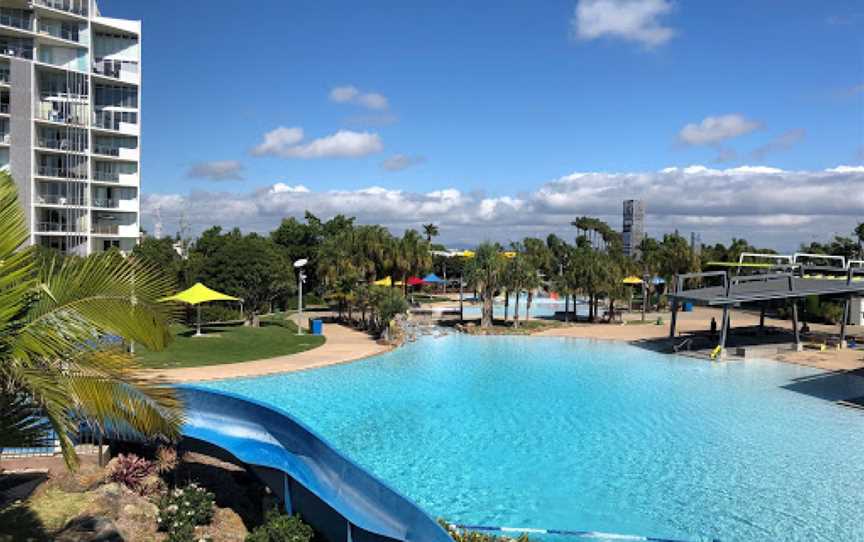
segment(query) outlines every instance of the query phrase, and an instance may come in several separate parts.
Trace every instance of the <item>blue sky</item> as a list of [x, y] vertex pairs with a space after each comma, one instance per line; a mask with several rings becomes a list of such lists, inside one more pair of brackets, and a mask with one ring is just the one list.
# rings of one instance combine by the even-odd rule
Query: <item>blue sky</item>
[[[857, 1], [674, 2], [665, 0], [488, 1], [421, 3], [371, 0], [362, 2], [308, 1], [223, 2], [220, 10], [206, 9], [210, 2], [101, 0], [104, 15], [144, 20], [143, 185], [145, 215], [158, 206], [170, 232], [178, 213], [185, 213], [199, 229], [211, 221], [265, 231], [302, 206], [301, 198], [322, 214], [355, 208], [362, 221], [381, 221], [397, 229], [429, 219], [443, 223], [445, 241], [466, 242], [465, 225], [479, 228], [470, 237], [495, 236], [500, 227], [534, 233], [558, 229], [569, 214], [607, 215], [614, 226], [623, 197], [645, 197], [654, 230], [692, 227], [702, 217], [715, 217], [697, 228], [708, 238], [737, 235], [737, 211], [712, 209], [711, 200], [683, 211], [670, 209], [648, 185], [669, 181], [654, 173], [671, 166], [704, 165], [712, 171], [728, 172], [746, 165], [823, 175], [825, 169], [864, 162], [864, 7]], [[782, 245], [791, 221], [804, 229], [817, 223], [825, 236], [864, 216], [864, 200], [838, 211], [835, 206], [809, 213], [796, 202], [753, 210], [750, 215], [786, 217], [742, 231]], [[533, 223], [509, 223], [494, 217], [521, 210], [536, 215], [551, 209], [536, 205], [537, 194], [574, 172], [596, 173], [611, 204], [586, 208], [578, 202]], [[419, 206], [416, 220], [356, 200], [385, 200], [396, 191]], [[781, 185], [764, 176], [721, 175], [728, 185]], [[853, 168], [824, 181], [858, 189], [864, 173]], [[225, 213], [200, 213], [189, 208], [192, 201], [225, 202]], [[274, 207], [260, 204], [266, 193], [292, 194], [292, 202]], [[442, 197], [428, 194], [447, 190], [459, 190], [460, 204], [441, 207]], [[627, 174], [636, 180], [608, 182], [609, 173]], [[486, 219], [486, 228], [465, 218], [473, 213]], [[837, 220], [827, 227], [819, 217], [827, 213]], [[267, 147], [264, 135], [281, 127]]]

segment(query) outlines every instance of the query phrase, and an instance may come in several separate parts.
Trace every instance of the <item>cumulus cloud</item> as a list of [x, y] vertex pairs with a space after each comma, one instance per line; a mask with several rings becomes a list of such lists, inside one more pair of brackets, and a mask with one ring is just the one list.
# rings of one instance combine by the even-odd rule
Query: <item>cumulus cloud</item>
[[216, 181], [239, 180], [243, 179], [242, 173], [243, 167], [241, 163], [237, 161], [225, 160], [227, 161], [218, 161], [200, 162], [192, 165], [187, 172], [187, 177], [197, 179], [206, 179]]
[[717, 145], [729, 140], [752, 132], [761, 128], [761, 124], [736, 113], [717, 116], [710, 116], [697, 123], [691, 123], [684, 126], [678, 134], [679, 141], [685, 144], [693, 146], [710, 145]]
[[767, 143], [755, 149], [751, 153], [751, 157], [757, 161], [762, 161], [772, 154], [790, 149], [806, 137], [806, 130], [802, 128], [798, 128], [784, 132]]
[[396, 154], [383, 161], [381, 165], [384, 170], [390, 172], [394, 172], [401, 171], [410, 167], [424, 163], [426, 159], [422, 156], [411, 156], [403, 154]]
[[373, 92], [362, 92], [353, 85], [334, 87], [329, 94], [330, 100], [337, 103], [348, 103], [375, 110], [385, 110], [389, 108], [389, 101], [387, 97], [379, 93]]
[[587, 41], [606, 37], [636, 42], [650, 48], [664, 44], [674, 37], [675, 31], [660, 20], [674, 9], [672, 3], [666, 0], [578, 0], [571, 23], [574, 35], [578, 39]]
[[302, 128], [292, 128], [280, 127], [265, 134], [262, 143], [253, 148], [251, 153], [256, 156], [276, 156], [284, 158], [314, 159], [319, 158], [355, 158], [377, 153], [383, 151], [383, 142], [378, 134], [367, 132], [359, 132], [348, 130], [340, 130], [334, 134], [303, 143], [304, 135]]
[[442, 225], [442, 241], [457, 246], [474, 244], [482, 238], [505, 242], [529, 235], [545, 237], [550, 231], [574, 238], [569, 222], [577, 215], [598, 216], [620, 229], [622, 200], [632, 198], [646, 201], [648, 231], [657, 234], [674, 230], [700, 232], [705, 242], [728, 241], [733, 235], [783, 250], [795, 249], [800, 242], [812, 240], [814, 234], [829, 237], [832, 232], [851, 231], [864, 212], [864, 166], [844, 166], [818, 171], [790, 171], [763, 166], [744, 166], [727, 169], [694, 166], [667, 168], [657, 172], [608, 173], [602, 172], [577, 172], [544, 183], [534, 191], [516, 196], [490, 196], [451, 188], [427, 192], [411, 192], [374, 186], [355, 190], [313, 191], [302, 185], [281, 183], [243, 194], [197, 191], [190, 194], [145, 194], [142, 203], [145, 226], [152, 223], [153, 214], [158, 207], [165, 221], [184, 213], [199, 232], [214, 223], [257, 231], [272, 231], [284, 216], [302, 217], [305, 209], [325, 218], [341, 213], [357, 217], [361, 223], [381, 223], [396, 232], [431, 221]]

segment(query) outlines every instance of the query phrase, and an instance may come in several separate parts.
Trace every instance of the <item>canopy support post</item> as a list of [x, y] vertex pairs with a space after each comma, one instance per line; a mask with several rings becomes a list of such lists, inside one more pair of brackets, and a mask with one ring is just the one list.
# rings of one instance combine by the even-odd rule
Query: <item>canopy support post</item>
[[724, 303], [723, 308], [721, 331], [720, 341], [718, 346], [719, 350], [717, 358], [720, 359], [725, 359], [725, 354], [729, 330], [731, 324], [729, 312], [729, 305]]
[[672, 311], [671, 318], [670, 333], [669, 338], [674, 339], [676, 335], [677, 320], [678, 306], [678, 300], [673, 298], [672, 305]]
[[197, 304], [197, 313], [196, 332], [196, 336], [202, 336], [201, 329], [201, 303]]
[[459, 297], [460, 319], [460, 323], [464, 321], [464, 275], [460, 273], [460, 282]]
[[846, 347], [846, 337], [847, 325], [849, 318], [851, 300], [851, 296], [847, 295], [844, 301], [844, 303], [841, 323], [840, 344], [841, 349]]
[[760, 322], [759, 324], [760, 332], [764, 331], [765, 326], [766, 308], [765, 304], [764, 303], [760, 305]]
[[795, 347], [796, 351], [801, 351], [801, 342], [799, 325], [798, 312], [798, 307], [797, 300], [793, 298], [792, 303], [793, 329], [794, 333]]

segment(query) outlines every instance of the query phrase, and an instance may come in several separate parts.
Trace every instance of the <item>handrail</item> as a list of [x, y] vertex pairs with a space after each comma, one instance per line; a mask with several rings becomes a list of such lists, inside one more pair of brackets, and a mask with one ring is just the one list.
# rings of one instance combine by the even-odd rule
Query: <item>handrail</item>
[[687, 289], [681, 287], [686, 279], [697, 278], [706, 278], [718, 276], [723, 276], [723, 287], [728, 295], [729, 283], [729, 278], [726, 271], [713, 271], [709, 272], [698, 272], [676, 275], [675, 280], [673, 293], [679, 293]]
[[845, 257], [841, 256], [833, 255], [818, 254], [808, 253], [800, 253], [796, 252], [793, 256], [793, 262], [798, 263], [799, 258], [817, 259], [834, 260], [839, 260], [841, 263], [840, 268], [845, 269], [847, 266]]
[[[185, 407], [185, 423], [182, 430], [184, 438], [196, 440], [225, 450], [263, 475], [270, 474], [264, 481], [294, 509], [307, 519], [312, 520], [315, 516], [304, 514], [304, 503], [311, 503], [305, 496], [297, 492], [292, 500], [292, 485], [298, 484], [345, 519], [349, 539], [372, 541], [394, 540], [404, 542], [453, 542], [448, 534], [422, 509], [343, 455], [310, 429], [284, 411], [238, 395], [191, 386], [179, 386], [179, 391]], [[330, 531], [338, 530], [339, 526], [328, 524]]]

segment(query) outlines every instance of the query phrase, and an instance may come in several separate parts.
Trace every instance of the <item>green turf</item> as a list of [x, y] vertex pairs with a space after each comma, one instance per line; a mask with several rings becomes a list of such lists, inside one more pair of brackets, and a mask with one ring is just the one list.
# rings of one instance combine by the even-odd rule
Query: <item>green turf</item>
[[323, 336], [312, 336], [307, 333], [301, 336], [296, 335], [296, 326], [291, 322], [276, 318], [261, 321], [261, 328], [244, 327], [240, 325], [221, 325], [203, 328], [204, 337], [193, 337], [195, 329], [184, 326], [172, 326], [174, 341], [162, 352], [151, 352], [139, 347], [136, 351], [137, 358], [142, 365], [149, 368], [170, 368], [204, 366], [239, 362], [262, 359], [301, 352], [320, 346], [325, 340]]

